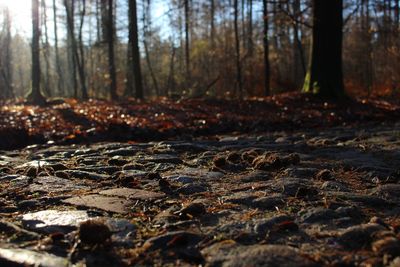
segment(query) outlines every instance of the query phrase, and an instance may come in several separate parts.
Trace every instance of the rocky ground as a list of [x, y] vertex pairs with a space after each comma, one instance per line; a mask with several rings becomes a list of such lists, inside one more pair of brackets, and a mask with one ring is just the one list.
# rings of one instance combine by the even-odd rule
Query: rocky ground
[[341, 127], [318, 130], [312, 129], [293, 132], [273, 132], [266, 134], [217, 136], [183, 141], [104, 143], [65, 146], [35, 145], [19, 150], [1, 152], [0, 160], [0, 266], [166, 266], [400, 266], [400, 123], [371, 123], [352, 128]]

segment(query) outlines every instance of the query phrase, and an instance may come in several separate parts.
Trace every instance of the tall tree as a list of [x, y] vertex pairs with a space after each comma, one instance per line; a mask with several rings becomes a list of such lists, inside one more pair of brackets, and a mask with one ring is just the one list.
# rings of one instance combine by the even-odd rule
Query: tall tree
[[191, 75], [190, 53], [190, 29], [189, 31], [190, 25], [190, 13], [189, 0], [183, 0], [184, 2], [184, 11], [185, 23], [184, 21], [185, 29], [185, 53], [186, 73], [186, 83], [188, 84], [190, 83]]
[[268, 17], [268, 5], [267, 0], [263, 0], [263, 18], [264, 22], [263, 33], [263, 38], [264, 58], [264, 96], [269, 96], [270, 94], [270, 73], [269, 54], [269, 42], [268, 38], [269, 38], [268, 32], [269, 28]]
[[242, 98], [243, 94], [243, 89], [241, 60], [240, 57], [241, 57], [240, 50], [240, 43], [239, 32], [238, 17], [239, 13], [238, 0], [234, 0], [234, 25], [235, 45], [235, 54], [236, 72], [236, 76], [237, 88], [239, 92], [239, 97]]
[[40, 59], [40, 45], [39, 40], [40, 42], [39, 11], [39, 0], [32, 0], [32, 42], [31, 47], [32, 61], [31, 74], [32, 86], [31, 91], [27, 98], [29, 102], [39, 105], [43, 105], [46, 101], [41, 92], [40, 83], [41, 78]]
[[[83, 56], [84, 57], [83, 51], [80, 50], [81, 44], [78, 44], [75, 34], [75, 24], [74, 17], [75, 1], [71, 0], [64, 0], [64, 4], [66, 12], [67, 18], [67, 23], [68, 35], [70, 39], [72, 58], [72, 73], [74, 85], [74, 97], [78, 97], [77, 83], [76, 76], [76, 72], [78, 72], [80, 82], [82, 97], [85, 101], [88, 97], [86, 83], [86, 78], [84, 62]], [[82, 29], [84, 14], [84, 9], [81, 14], [80, 30], [80, 36]], [[81, 37], [78, 37], [79, 43], [82, 43]]]
[[312, 42], [310, 65], [306, 76], [303, 88], [303, 92], [318, 94], [322, 96], [334, 98], [339, 98], [345, 95], [344, 91], [342, 65], [342, 52], [343, 4], [343, 0], [313, 0], [313, 19]]
[[58, 32], [57, 13], [57, 9], [56, 0], [53, 0], [53, 17], [54, 35], [54, 39], [55, 57], [56, 71], [58, 84], [57, 82], [57, 87], [59, 94], [61, 94], [65, 93], [64, 90], [64, 84], [63, 73], [61, 67], [61, 63], [59, 50], [58, 39]]
[[114, 8], [114, 1], [112, 0], [108, 0], [108, 4], [107, 11], [108, 11], [106, 29], [107, 27], [106, 35], [106, 39], [108, 47], [108, 68], [110, 80], [110, 90], [111, 98], [112, 100], [116, 100], [118, 98], [117, 91], [116, 70], [115, 63], [115, 53], [114, 49], [115, 35], [115, 31]]
[[[136, 0], [129, 0], [129, 30], [128, 53], [128, 69], [130, 72], [128, 75], [133, 72], [135, 87], [135, 97], [139, 99], [143, 99], [144, 98], [142, 78], [140, 59], [139, 43], [138, 32], [137, 6]], [[127, 88], [129, 90], [129, 84]]]
[[13, 85], [12, 64], [12, 54], [11, 43], [12, 39], [11, 34], [11, 18], [9, 9], [6, 6], [3, 11], [3, 28], [0, 32], [0, 45], [2, 48], [0, 51], [0, 85], [3, 89], [0, 93], [1, 98], [9, 99], [14, 97]]

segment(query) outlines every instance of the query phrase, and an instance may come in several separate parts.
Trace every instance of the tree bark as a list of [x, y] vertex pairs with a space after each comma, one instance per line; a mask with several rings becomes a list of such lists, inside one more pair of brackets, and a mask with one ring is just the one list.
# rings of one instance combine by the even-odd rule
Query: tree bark
[[269, 54], [269, 42], [268, 38], [269, 38], [268, 32], [269, 28], [268, 17], [268, 5], [267, 0], [263, 0], [263, 18], [264, 22], [263, 33], [263, 38], [264, 58], [264, 96], [269, 96], [270, 94], [270, 73]]
[[241, 58], [240, 49], [239, 29], [238, 24], [238, 0], [234, 0], [234, 25], [235, 45], [235, 54], [236, 74], [236, 79], [239, 96], [239, 98], [243, 98], [243, 89], [242, 78], [241, 61], [240, 56]]
[[110, 80], [110, 85], [109, 89], [112, 101], [113, 100], [117, 100], [118, 98], [117, 92], [116, 71], [115, 62], [114, 39], [115, 35], [114, 12], [114, 7], [113, 9], [114, 1], [112, 0], [108, 0], [108, 5], [107, 9], [108, 13], [107, 18], [107, 27], [106, 36], [108, 51], [108, 68]]
[[189, 15], [190, 16], [189, 4], [189, 0], [184, 0], [184, 4], [185, 30], [185, 53], [186, 73], [186, 83], [189, 87], [191, 76], [190, 56], [190, 37], [189, 33], [190, 21]]
[[45, 103], [45, 99], [41, 93], [40, 88], [41, 83], [40, 82], [41, 78], [40, 59], [40, 45], [39, 41], [40, 39], [39, 16], [39, 0], [32, 0], [32, 43], [31, 47], [32, 59], [32, 71], [31, 75], [32, 83], [32, 89], [30, 94], [28, 97], [28, 101], [38, 105], [42, 105]]
[[313, 32], [310, 65], [305, 80], [303, 91], [307, 93], [312, 93], [331, 98], [340, 98], [345, 96], [343, 83], [342, 62], [342, 37], [343, 19], [342, 15], [343, 7], [343, 0], [313, 0]]
[[54, 40], [55, 56], [55, 60], [57, 76], [57, 84], [58, 94], [61, 95], [65, 93], [64, 88], [63, 73], [62, 73], [60, 57], [58, 41], [58, 32], [57, 15], [57, 11], [56, 0], [53, 0], [53, 16], [54, 36]]
[[129, 0], [129, 33], [128, 50], [130, 50], [130, 55], [128, 59], [128, 69], [132, 70], [134, 78], [135, 88], [135, 97], [139, 99], [143, 99], [144, 97], [142, 76], [140, 60], [139, 42], [138, 33], [137, 7], [137, 3], [136, 0]]

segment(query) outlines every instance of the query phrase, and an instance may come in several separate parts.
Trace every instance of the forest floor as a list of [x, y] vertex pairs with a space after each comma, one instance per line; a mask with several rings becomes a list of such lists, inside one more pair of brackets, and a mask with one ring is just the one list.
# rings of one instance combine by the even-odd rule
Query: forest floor
[[238, 101], [188, 99], [180, 101], [161, 100], [143, 103], [128, 101], [117, 104], [101, 101], [78, 102], [71, 100], [57, 100], [42, 108], [15, 103], [5, 103], [0, 112], [0, 206], [0, 266], [178, 266], [400, 266], [400, 105], [381, 100], [360, 100], [338, 104], [299, 94], [291, 93], [270, 98]]

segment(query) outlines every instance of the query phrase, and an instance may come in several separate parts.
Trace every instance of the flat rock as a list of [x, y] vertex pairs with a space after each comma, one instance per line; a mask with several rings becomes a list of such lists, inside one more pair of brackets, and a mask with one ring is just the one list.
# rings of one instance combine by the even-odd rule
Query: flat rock
[[299, 211], [300, 219], [303, 223], [323, 223], [328, 222], [339, 217], [339, 215], [333, 210], [321, 207], [320, 207], [309, 209], [303, 211]]
[[25, 249], [14, 249], [0, 248], [0, 266], [33, 266], [50, 267], [54, 267], [71, 266], [70, 262], [65, 258], [60, 257], [46, 253], [42, 252], [37, 252]]
[[393, 200], [394, 199], [400, 199], [400, 184], [383, 184], [385, 185], [381, 185], [376, 188], [372, 190], [372, 194], [378, 196], [384, 197], [384, 198]]
[[247, 246], [227, 245], [221, 248], [217, 248], [218, 244], [202, 251], [206, 258], [207, 262], [209, 262], [209, 266], [235, 267], [256, 266], [282, 267], [297, 266], [301, 267], [312, 266], [320, 266], [303, 255], [296, 249], [288, 246], [278, 245], [257, 245]]
[[145, 242], [144, 246], [151, 250], [160, 249], [165, 249], [173, 247], [192, 247], [196, 245], [201, 241], [203, 237], [196, 233], [184, 231], [176, 231], [172, 232], [168, 232], [162, 235], [150, 238]]
[[59, 232], [68, 232], [76, 228], [80, 223], [89, 219], [89, 217], [86, 211], [69, 211], [47, 210], [24, 214], [22, 217], [22, 224], [27, 228], [31, 230], [48, 233]]
[[62, 201], [63, 203], [90, 208], [96, 208], [107, 211], [112, 212], [124, 214], [128, 212], [128, 208], [131, 202], [123, 198], [117, 197], [113, 197], [98, 195], [85, 195], [87, 196], [82, 196], [69, 198]]
[[255, 222], [254, 230], [257, 234], [262, 235], [266, 233], [266, 232], [270, 230], [277, 225], [288, 221], [293, 221], [294, 218], [290, 216], [286, 215], [278, 215], [266, 219], [262, 219]]
[[131, 199], [145, 200], [156, 199], [160, 198], [165, 197], [165, 194], [156, 192], [137, 189], [125, 188], [114, 188], [116, 189], [112, 189], [100, 191], [100, 194], [110, 196], [116, 196]]
[[29, 190], [32, 192], [44, 192], [48, 193], [53, 192], [68, 192], [72, 191], [85, 189], [89, 189], [89, 187], [81, 185], [79, 185], [70, 180], [57, 177], [53, 176], [45, 176], [41, 177], [38, 177], [34, 179], [32, 184], [29, 185]]
[[368, 247], [373, 240], [373, 234], [379, 231], [386, 230], [383, 226], [373, 223], [369, 223], [367, 224], [358, 225], [347, 228], [343, 231], [339, 238], [339, 242], [346, 248], [350, 250], [360, 249], [363, 248]]

